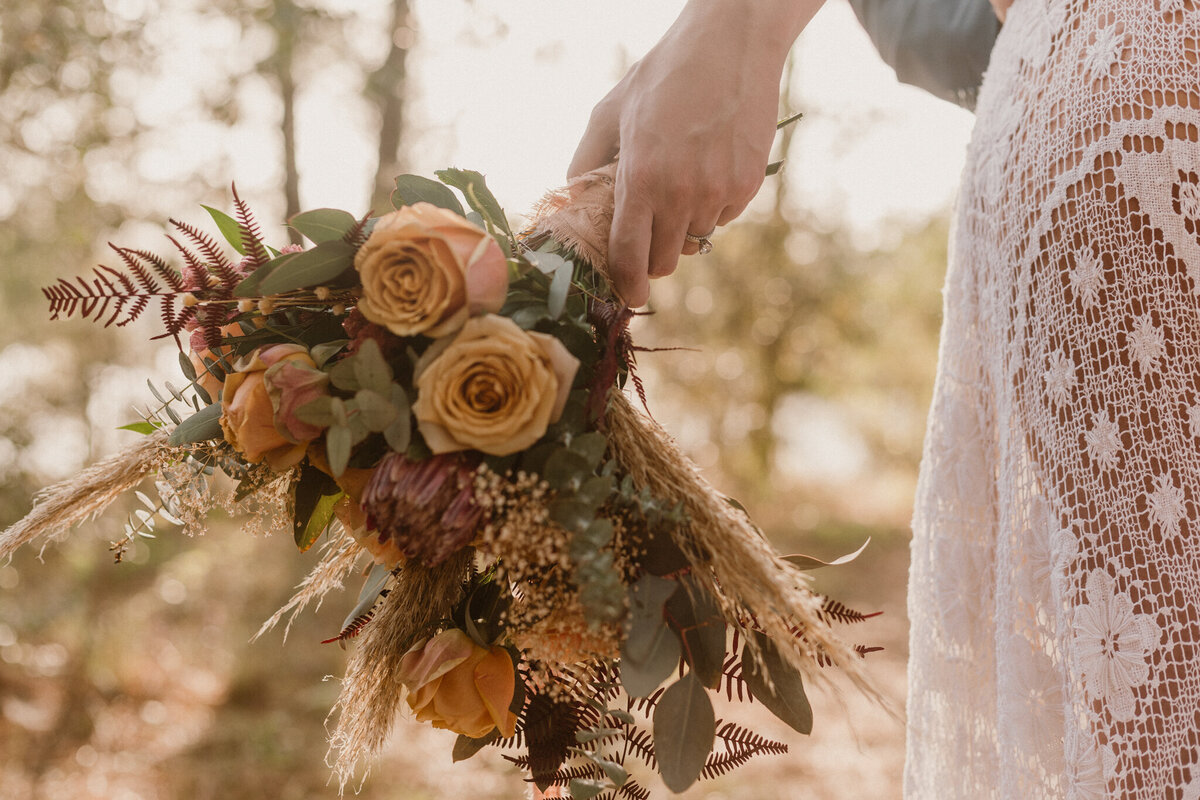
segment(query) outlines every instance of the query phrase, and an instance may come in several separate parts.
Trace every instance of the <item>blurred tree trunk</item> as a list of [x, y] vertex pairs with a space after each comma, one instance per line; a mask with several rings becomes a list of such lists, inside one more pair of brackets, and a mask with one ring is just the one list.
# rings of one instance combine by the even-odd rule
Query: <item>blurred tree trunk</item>
[[[296, 88], [294, 55], [303, 13], [289, 0], [277, 0], [270, 24], [276, 36], [276, 49], [264, 66], [275, 80], [279, 90], [282, 107], [281, 131], [283, 140], [285, 218], [289, 219], [300, 212], [299, 185], [299, 174], [296, 152], [296, 125], [295, 112]], [[294, 244], [302, 242], [299, 232], [288, 227], [289, 240]]]
[[376, 106], [380, 120], [377, 165], [370, 205], [376, 212], [389, 207], [389, 199], [394, 186], [394, 178], [403, 168], [403, 159], [399, 153], [405, 122], [405, 104], [407, 80], [407, 58], [413, 42], [415, 31], [409, 0], [392, 0], [391, 43], [386, 59], [377, 69], [368, 76], [365, 92], [366, 98]]

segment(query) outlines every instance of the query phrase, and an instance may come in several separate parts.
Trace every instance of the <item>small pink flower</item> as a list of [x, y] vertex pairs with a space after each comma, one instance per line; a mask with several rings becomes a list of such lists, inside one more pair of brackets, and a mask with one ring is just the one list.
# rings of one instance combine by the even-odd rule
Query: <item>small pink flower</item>
[[297, 409], [326, 394], [329, 378], [327, 374], [304, 360], [282, 360], [269, 367], [264, 374], [264, 382], [273, 407], [276, 429], [296, 444], [313, 440], [319, 436], [323, 428], [302, 421], [295, 415]]

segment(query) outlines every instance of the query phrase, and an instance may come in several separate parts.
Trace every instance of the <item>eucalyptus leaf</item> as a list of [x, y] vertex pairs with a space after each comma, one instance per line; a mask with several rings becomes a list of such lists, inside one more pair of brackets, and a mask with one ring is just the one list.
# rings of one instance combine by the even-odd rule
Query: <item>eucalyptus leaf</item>
[[352, 447], [352, 433], [348, 425], [336, 424], [328, 429], [326, 436], [327, 453], [331, 470], [335, 476], [341, 476], [347, 467]]
[[328, 396], [321, 396], [295, 409], [295, 415], [301, 422], [321, 428], [326, 428], [335, 423], [335, 419], [332, 412], [333, 398]]
[[273, 295], [298, 289], [312, 287], [333, 281], [348, 269], [352, 268], [356, 248], [340, 239], [322, 242], [311, 249], [297, 255], [295, 259], [288, 262], [285, 269], [276, 269], [264, 278], [259, 286], [263, 295]]
[[391, 404], [397, 414], [391, 423], [383, 431], [384, 437], [390, 449], [396, 452], [402, 453], [406, 451], [411, 441], [411, 429], [412, 425], [410, 404], [407, 395], [402, 386], [393, 383], [391, 394]]
[[582, 779], [576, 778], [570, 780], [569, 787], [572, 800], [591, 800], [603, 792], [609, 787], [602, 781], [591, 779]]
[[241, 229], [236, 220], [227, 214], [217, 209], [208, 206], [202, 205], [216, 224], [223, 238], [241, 255], [245, 255], [246, 251], [242, 239]]
[[178, 359], [182, 373], [190, 381], [194, 382], [197, 377], [195, 367], [188, 355], [181, 350], [178, 355]]
[[377, 341], [369, 337], [363, 343], [354, 357], [353, 362], [355, 374], [361, 387], [372, 391], [384, 397], [388, 397], [391, 392], [392, 371], [384, 359]]
[[764, 634], [755, 631], [753, 635], [761, 654], [757, 658], [748, 642], [742, 653], [742, 674], [754, 699], [760, 702], [782, 721], [800, 733], [809, 735], [813, 726], [813, 712], [805, 691], [801, 675], [783, 658], [775, 644]]
[[462, 734], [457, 737], [452, 752], [452, 761], [456, 763], [468, 759], [485, 747], [501, 738], [499, 730], [494, 728], [491, 732], [481, 738], [472, 738]]
[[653, 717], [653, 742], [663, 781], [670, 790], [676, 793], [682, 793], [698, 779], [711, 752], [715, 737], [715, 714], [706, 690], [693, 674], [689, 673], [664, 692], [655, 709]]
[[680, 579], [678, 588], [666, 603], [665, 612], [670, 625], [681, 636], [685, 659], [703, 685], [713, 689], [719, 684], [725, 659], [726, 623], [714, 598], [700, 585], [688, 575]]
[[682, 652], [677, 634], [667, 625], [664, 615], [664, 604], [677, 588], [678, 582], [644, 574], [630, 589], [630, 611], [627, 634], [622, 644], [620, 668], [621, 682], [626, 692], [632, 697], [646, 697], [655, 691], [678, 667]]
[[573, 265], [568, 261], [557, 269], [552, 280], [547, 299], [547, 309], [549, 316], [553, 319], [557, 319], [561, 316], [566, 304], [567, 294], [571, 286], [571, 280], [573, 273]]
[[371, 432], [382, 432], [388, 428], [397, 416], [397, 409], [382, 395], [369, 389], [362, 389], [355, 394], [355, 403], [360, 413], [360, 419], [367, 430]]
[[348, 212], [338, 209], [321, 208], [296, 214], [287, 223], [315, 244], [342, 239], [357, 225], [357, 219]]
[[399, 208], [421, 202], [426, 202], [453, 211], [461, 216], [465, 216], [465, 211], [461, 203], [451, 190], [444, 184], [419, 175], [405, 174], [395, 178], [396, 188], [391, 198], [394, 207]]
[[591, 432], [573, 437], [570, 442], [570, 450], [580, 454], [591, 465], [593, 469], [597, 467], [607, 449], [607, 438], [604, 434], [597, 432]]
[[177, 426], [168, 439], [168, 444], [174, 446], [207, 441], [222, 437], [223, 433], [219, 422], [223, 408], [218, 402], [208, 406], [184, 420]]
[[527, 252], [524, 256], [528, 262], [545, 275], [551, 275], [568, 263], [567, 260], [557, 253], [547, 252]]
[[327, 371], [333, 386], [340, 390], [348, 392], [356, 392], [362, 388], [355, 365], [356, 355], [336, 361]]
[[615, 786], [620, 787], [629, 779], [629, 773], [622, 765], [614, 761], [597, 756], [591, 756], [590, 760], [599, 766], [604, 772], [607, 777]]

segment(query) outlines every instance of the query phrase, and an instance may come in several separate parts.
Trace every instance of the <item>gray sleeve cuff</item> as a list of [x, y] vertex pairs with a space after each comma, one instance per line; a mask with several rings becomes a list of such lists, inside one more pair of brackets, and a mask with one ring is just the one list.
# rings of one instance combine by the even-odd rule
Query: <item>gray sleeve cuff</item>
[[941, 98], [972, 109], [1000, 24], [987, 0], [850, 0], [851, 6], [884, 60], [894, 69], [899, 80], [924, 89]]

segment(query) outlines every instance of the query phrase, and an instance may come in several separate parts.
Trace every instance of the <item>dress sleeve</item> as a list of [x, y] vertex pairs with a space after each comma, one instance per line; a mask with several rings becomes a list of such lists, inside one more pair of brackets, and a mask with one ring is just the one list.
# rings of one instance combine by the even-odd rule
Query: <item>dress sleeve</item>
[[850, 0], [850, 4], [884, 61], [894, 69], [899, 80], [926, 90], [938, 97], [973, 110], [976, 97], [1000, 24], [987, 0]]

